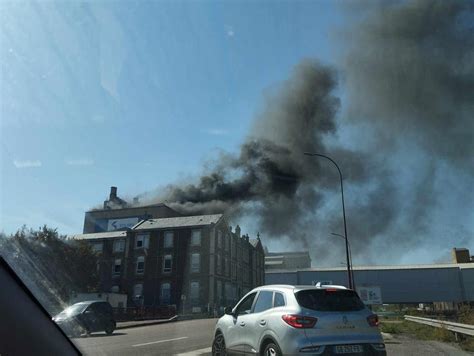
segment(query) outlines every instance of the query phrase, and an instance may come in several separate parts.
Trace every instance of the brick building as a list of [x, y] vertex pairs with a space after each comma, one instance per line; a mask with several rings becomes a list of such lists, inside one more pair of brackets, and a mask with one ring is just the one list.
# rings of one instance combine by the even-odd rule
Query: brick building
[[73, 238], [87, 240], [99, 255], [100, 288], [102, 292], [112, 291], [128, 294], [129, 306], [138, 305], [149, 306], [176, 305], [180, 312], [210, 313], [222, 311], [224, 306], [233, 305], [241, 296], [254, 287], [264, 284], [264, 251], [260, 239], [250, 239], [248, 235], [242, 236], [238, 225], [233, 232], [222, 214], [209, 215], [164, 217], [142, 220], [127, 230], [88, 233], [73, 236]]

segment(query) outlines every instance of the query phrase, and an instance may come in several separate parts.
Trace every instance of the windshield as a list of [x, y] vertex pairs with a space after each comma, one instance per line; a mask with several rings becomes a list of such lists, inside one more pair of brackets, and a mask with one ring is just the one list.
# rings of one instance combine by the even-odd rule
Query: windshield
[[[301, 306], [320, 311], [379, 310], [399, 322], [409, 313], [456, 322], [470, 319], [474, 303], [474, 2], [463, 0], [368, 0], [346, 1], [316, 0], [46, 0], [0, 0], [0, 254], [51, 317], [80, 313], [83, 302], [100, 301], [73, 329], [55, 322], [83, 354], [212, 354], [218, 320], [269, 314], [292, 308], [293, 296], [263, 293], [245, 302], [235, 315], [224, 314], [258, 286], [270, 291], [317, 289], [297, 293]], [[240, 338], [229, 343], [227, 335], [215, 342], [245, 354], [264, 349], [248, 340], [256, 331], [241, 327], [238, 319], [229, 333]], [[341, 347], [338, 351], [354, 353], [365, 348]], [[258, 331], [273, 328], [266, 319]], [[329, 337], [342, 346], [351, 343]], [[294, 316], [293, 321], [313, 322]], [[442, 331], [432, 337], [442, 340]], [[322, 289], [340, 288], [334, 293]]]
[[318, 311], [327, 311], [331, 312], [346, 311], [358, 311], [364, 309], [365, 306], [354, 291], [344, 290], [333, 290], [323, 289], [321, 290], [305, 290], [295, 293], [297, 301], [302, 307]]

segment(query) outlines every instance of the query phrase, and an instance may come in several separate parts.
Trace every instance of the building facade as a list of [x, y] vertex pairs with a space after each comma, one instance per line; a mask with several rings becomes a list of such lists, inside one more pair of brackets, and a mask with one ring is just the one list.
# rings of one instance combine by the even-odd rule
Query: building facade
[[247, 235], [241, 236], [239, 226], [233, 232], [222, 214], [209, 215], [164, 217], [142, 220], [128, 230], [80, 234], [72, 238], [87, 240], [99, 256], [100, 290], [104, 292], [127, 293], [129, 306], [148, 306], [175, 305], [180, 313], [221, 313], [224, 307], [235, 304], [243, 294], [255, 287], [264, 284], [264, 251], [260, 239], [250, 239]]
[[137, 224], [140, 221], [155, 218], [161, 218], [182, 216], [183, 215], [164, 204], [157, 204], [138, 206], [139, 203], [137, 199], [131, 204], [118, 197], [117, 192], [117, 187], [111, 187], [109, 198], [103, 202], [103, 208], [91, 210], [85, 213], [83, 233], [95, 233], [106, 232], [130, 228]]
[[279, 252], [277, 253], [267, 252], [265, 256], [265, 270], [281, 270], [292, 269], [311, 268], [311, 258], [308, 251], [302, 252]]

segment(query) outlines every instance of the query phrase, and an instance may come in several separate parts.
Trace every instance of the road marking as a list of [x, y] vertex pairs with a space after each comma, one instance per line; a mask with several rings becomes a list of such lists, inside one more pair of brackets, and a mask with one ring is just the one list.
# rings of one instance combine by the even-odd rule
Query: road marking
[[207, 353], [211, 353], [212, 352], [212, 348], [210, 347], [202, 349], [196, 350], [194, 350], [189, 352], [177, 354], [177, 356], [191, 356], [202, 355]]
[[189, 338], [187, 337], [180, 337], [178, 338], [168, 339], [155, 341], [151, 342], [138, 344], [132, 345], [132, 347], [146, 346], [147, 345], [155, 344], [167, 342], [180, 340]]

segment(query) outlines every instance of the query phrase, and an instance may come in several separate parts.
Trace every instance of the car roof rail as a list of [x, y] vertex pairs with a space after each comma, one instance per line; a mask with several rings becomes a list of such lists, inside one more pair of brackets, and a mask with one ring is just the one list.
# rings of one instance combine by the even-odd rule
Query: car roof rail
[[325, 284], [321, 282], [317, 282], [315, 286], [317, 288], [325, 288], [342, 289], [348, 289], [345, 286], [339, 285]]

